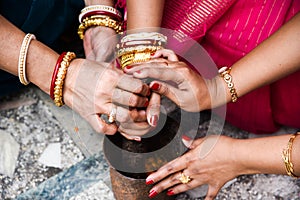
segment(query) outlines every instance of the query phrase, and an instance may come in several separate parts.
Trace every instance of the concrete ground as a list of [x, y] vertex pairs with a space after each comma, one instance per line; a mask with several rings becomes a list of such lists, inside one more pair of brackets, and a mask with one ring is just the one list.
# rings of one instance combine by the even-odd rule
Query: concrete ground
[[[72, 187], [77, 188], [78, 184], [81, 184], [81, 190], [70, 192], [57, 199], [113, 199], [108, 171], [108, 164], [103, 156], [97, 156], [97, 172], [89, 174], [91, 180], [85, 180], [84, 184], [77, 179], [78, 175], [74, 174], [68, 177], [65, 175], [72, 169], [83, 169], [82, 173], [89, 170], [87, 163], [95, 163], [92, 157], [96, 154], [102, 154], [102, 149], [103, 135], [94, 133], [90, 126], [75, 113], [66, 107], [58, 108], [55, 106], [48, 96], [35, 87], [30, 86], [17, 94], [5, 97], [0, 99], [0, 133], [4, 138], [0, 143], [0, 199], [55, 199], [48, 196], [35, 196], [42, 187], [47, 187], [50, 192], [62, 193], [65, 191], [54, 191], [54, 186], [47, 183], [58, 181], [63, 181], [72, 179], [72, 186], [67, 185], [67, 190], [71, 191]], [[300, 199], [300, 180], [293, 179], [287, 176], [271, 175], [248, 175], [246, 176], [240, 176], [221, 190], [217, 199], [282, 199], [293, 200]], [[252, 137], [253, 135], [226, 124], [225, 125], [222, 133], [233, 137], [242, 138]], [[187, 194], [181, 194], [176, 197], [177, 200], [200, 199], [204, 198], [192, 198]], [[199, 125], [199, 130], [206, 130], [208, 126], [207, 121]], [[201, 189], [193, 193], [200, 194], [205, 194], [205, 188], [202, 187], [202, 192]], [[97, 177], [97, 181], [91, 182], [93, 176]], [[283, 132], [292, 131], [285, 128]]]

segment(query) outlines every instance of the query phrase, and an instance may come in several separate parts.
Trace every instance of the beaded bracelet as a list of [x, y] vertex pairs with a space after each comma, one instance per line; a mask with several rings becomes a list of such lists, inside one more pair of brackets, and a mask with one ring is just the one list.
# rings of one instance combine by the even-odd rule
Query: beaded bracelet
[[119, 11], [113, 7], [104, 5], [90, 5], [92, 6], [88, 6], [82, 9], [80, 14], [79, 17], [79, 22], [82, 23], [82, 19], [86, 18], [83, 16], [87, 14], [89, 13], [97, 11], [101, 11], [113, 14], [115, 16], [118, 18], [122, 19], [122, 15], [120, 11]]
[[117, 21], [107, 16], [100, 16], [94, 17], [96, 16], [92, 16], [85, 18], [81, 24], [79, 25], [78, 32], [80, 39], [82, 39], [84, 38], [84, 34], [87, 29], [94, 26], [103, 26], [111, 28], [116, 31], [117, 34], [122, 32], [122, 22]]
[[54, 93], [53, 91], [54, 97], [54, 101], [55, 105], [59, 107], [63, 105], [64, 105], [63, 98], [63, 88], [64, 82], [67, 72], [67, 70], [69, 66], [71, 61], [76, 57], [75, 53], [71, 52], [67, 52], [66, 54], [64, 53], [63, 52], [62, 61], [58, 60], [58, 64], [60, 62], [58, 69], [57, 76], [56, 74], [55, 80]]
[[22, 84], [27, 85], [31, 82], [27, 80], [26, 73], [26, 62], [27, 54], [29, 46], [30, 43], [32, 39], [36, 39], [35, 35], [29, 33], [27, 34], [26, 34], [23, 40], [20, 51], [18, 65], [18, 73], [19, 79]]
[[219, 73], [222, 78], [223, 78], [227, 85], [227, 86], [229, 89], [231, 96], [231, 100], [233, 103], [237, 101], [238, 97], [236, 90], [234, 87], [234, 83], [232, 81], [232, 76], [230, 74], [231, 68], [225, 67], [221, 67], [223, 68], [219, 69]]
[[300, 178], [299, 176], [295, 175], [294, 168], [294, 166], [291, 160], [291, 156], [292, 152], [293, 143], [297, 135], [300, 135], [300, 132], [296, 132], [298, 133], [292, 134], [290, 138], [286, 149], [283, 149], [282, 156], [283, 162], [284, 160], [285, 167], [287, 174], [288, 175], [294, 178]]

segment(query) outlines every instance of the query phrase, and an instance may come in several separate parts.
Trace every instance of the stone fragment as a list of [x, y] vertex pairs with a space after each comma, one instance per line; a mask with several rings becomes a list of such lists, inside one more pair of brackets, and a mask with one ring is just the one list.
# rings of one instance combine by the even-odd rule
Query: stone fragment
[[38, 161], [42, 164], [48, 167], [62, 168], [61, 161], [61, 144], [59, 143], [50, 143], [46, 149], [44, 151], [40, 157]]
[[13, 177], [16, 166], [20, 148], [20, 146], [10, 134], [1, 130], [0, 131], [0, 174], [2, 174], [8, 176], [12, 178]]

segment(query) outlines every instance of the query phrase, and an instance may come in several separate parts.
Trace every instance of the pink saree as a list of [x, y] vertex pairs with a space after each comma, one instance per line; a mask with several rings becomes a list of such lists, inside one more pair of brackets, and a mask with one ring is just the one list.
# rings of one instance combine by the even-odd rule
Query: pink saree
[[[255, 0], [251, 1], [245, 0], [184, 0], [166, 0], [163, 23], [163, 27], [174, 30], [193, 39], [198, 41], [205, 49], [219, 67], [226, 66], [230, 66], [249, 52], [278, 29], [300, 10], [300, 0]], [[275, 131], [282, 125], [300, 128], [300, 72], [298, 72], [272, 84], [256, 90], [240, 98], [237, 103], [229, 103], [227, 109], [226, 120], [232, 124], [242, 129], [255, 133], [270, 133]], [[179, 44], [169, 44], [175, 48]], [[179, 33], [178, 42], [182, 39]], [[187, 50], [180, 46], [181, 51]]]

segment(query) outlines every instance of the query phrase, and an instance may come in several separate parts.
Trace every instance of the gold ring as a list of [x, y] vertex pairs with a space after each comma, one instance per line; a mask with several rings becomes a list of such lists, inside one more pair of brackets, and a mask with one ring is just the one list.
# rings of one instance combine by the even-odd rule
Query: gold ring
[[190, 182], [192, 179], [191, 180], [190, 176], [184, 175], [181, 171], [180, 178], [179, 179], [182, 184], [186, 184]]
[[117, 111], [117, 106], [113, 105], [112, 109], [109, 115], [108, 122], [110, 123], [114, 123], [116, 119]]

